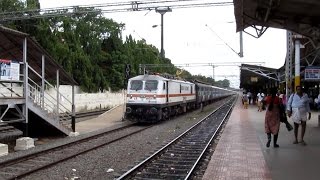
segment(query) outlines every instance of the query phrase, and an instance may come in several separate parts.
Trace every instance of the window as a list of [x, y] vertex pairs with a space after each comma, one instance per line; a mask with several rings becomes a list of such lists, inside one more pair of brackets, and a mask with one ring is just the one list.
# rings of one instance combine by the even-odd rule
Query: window
[[166, 83], [164, 81], [163, 86], [163, 90], [167, 89], [166, 88]]
[[139, 90], [143, 90], [142, 89], [143, 82], [140, 80], [133, 80], [132, 82], [131, 80], [130, 90], [137, 90], [135, 91]]
[[148, 80], [145, 82], [145, 86], [144, 90], [149, 90], [149, 91], [153, 90], [157, 90], [158, 82], [157, 80]]

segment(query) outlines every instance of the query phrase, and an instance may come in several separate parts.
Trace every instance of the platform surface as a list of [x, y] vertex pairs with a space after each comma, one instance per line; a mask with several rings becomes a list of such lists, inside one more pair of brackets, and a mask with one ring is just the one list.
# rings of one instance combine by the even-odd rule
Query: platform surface
[[[320, 179], [320, 128], [318, 125], [318, 112], [312, 112], [312, 118], [307, 123], [307, 128], [304, 140], [308, 144], [305, 146], [298, 144], [293, 144], [294, 136], [293, 131], [287, 131], [284, 124], [281, 123], [278, 142], [281, 148], [273, 148], [273, 141], [268, 149], [266, 146], [267, 137], [264, 131], [264, 119], [266, 111], [258, 112], [256, 105], [249, 105], [249, 109], [244, 109], [239, 98], [236, 104], [215, 151], [211, 159], [203, 179], [207, 180], [224, 179], [222, 180], [241, 179], [253, 180], [258, 179], [291, 180], [305, 180], [303, 179], [313, 180]], [[291, 119], [288, 121], [293, 125]], [[300, 126], [299, 133], [302, 130]]]

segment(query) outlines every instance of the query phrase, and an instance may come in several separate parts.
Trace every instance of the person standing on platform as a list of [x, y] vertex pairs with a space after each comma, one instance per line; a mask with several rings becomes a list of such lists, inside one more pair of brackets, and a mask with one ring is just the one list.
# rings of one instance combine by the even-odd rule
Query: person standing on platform
[[267, 104], [265, 119], [265, 131], [267, 134], [268, 141], [267, 142], [266, 147], [270, 147], [271, 139], [271, 135], [272, 133], [274, 138], [273, 141], [274, 148], [278, 148], [279, 146], [277, 143], [278, 138], [278, 134], [280, 126], [280, 112], [279, 110], [280, 100], [278, 96], [276, 96], [276, 91], [271, 91], [271, 95], [270, 93], [266, 98], [266, 106]]
[[248, 96], [248, 100], [249, 106], [251, 104], [252, 94], [249, 90], [247, 94]]
[[301, 86], [297, 86], [296, 89], [296, 93], [292, 94], [289, 99], [287, 105], [287, 111], [288, 117], [292, 117], [292, 119], [294, 123], [294, 131], [295, 139], [293, 143], [294, 144], [298, 144], [298, 137], [297, 139], [299, 126], [301, 123], [302, 128], [301, 135], [301, 141], [302, 145], [306, 145], [306, 144], [303, 138], [306, 130], [306, 121], [311, 118], [311, 114], [310, 110], [309, 101], [308, 95], [305, 93], [303, 93]]

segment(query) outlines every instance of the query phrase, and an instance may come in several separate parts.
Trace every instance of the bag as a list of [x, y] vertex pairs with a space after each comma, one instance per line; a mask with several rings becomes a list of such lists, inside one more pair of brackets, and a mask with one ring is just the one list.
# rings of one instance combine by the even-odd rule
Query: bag
[[285, 110], [285, 106], [281, 103], [279, 107], [280, 121], [280, 122], [285, 123], [287, 130], [290, 131], [293, 129], [292, 125], [288, 122]]

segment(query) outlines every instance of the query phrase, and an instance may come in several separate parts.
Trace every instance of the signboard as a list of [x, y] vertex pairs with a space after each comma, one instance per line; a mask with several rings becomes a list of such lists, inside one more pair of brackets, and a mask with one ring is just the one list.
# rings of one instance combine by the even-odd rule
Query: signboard
[[320, 66], [309, 66], [305, 68], [305, 74], [304, 79], [307, 80], [313, 80], [313, 81], [315, 80], [320, 81]]
[[258, 82], [258, 77], [251, 77], [251, 82]]
[[0, 80], [13, 80], [18, 81], [19, 79], [20, 68], [20, 64], [12, 61], [13, 60], [0, 59]]

